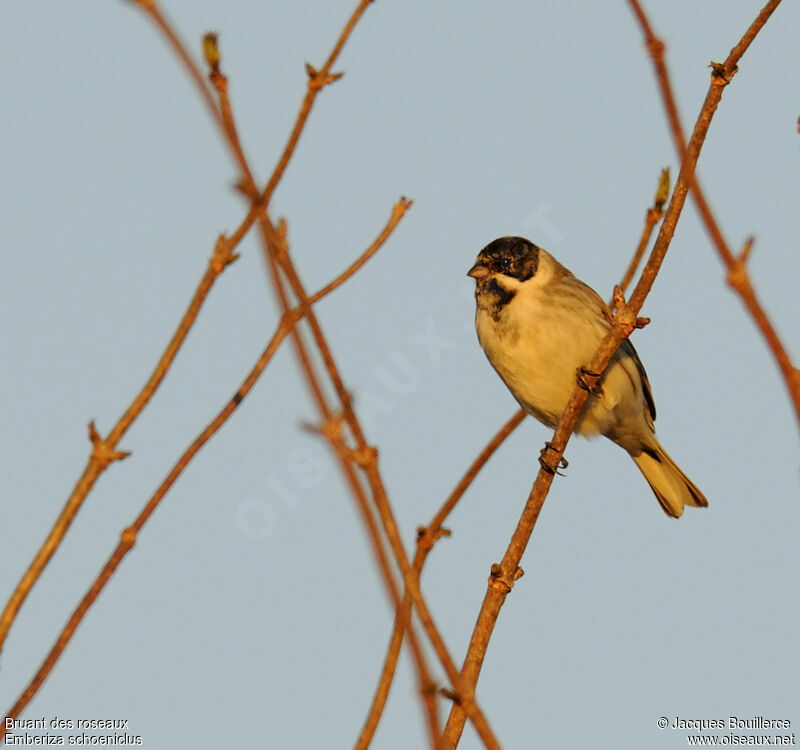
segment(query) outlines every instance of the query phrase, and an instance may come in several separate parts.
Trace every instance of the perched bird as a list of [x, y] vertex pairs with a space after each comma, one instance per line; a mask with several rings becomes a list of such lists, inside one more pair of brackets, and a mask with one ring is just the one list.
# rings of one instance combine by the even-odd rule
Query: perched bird
[[[521, 406], [545, 425], [554, 429], [569, 399], [583, 366], [589, 363], [612, 323], [608, 306], [595, 291], [574, 276], [551, 255], [522, 237], [502, 237], [490, 243], [480, 252], [468, 275], [476, 279], [476, 328], [480, 344], [490, 362]], [[678, 518], [686, 506], [707, 507], [707, 499], [666, 453], [655, 436], [654, 423], [656, 412], [647, 376], [633, 345], [626, 338], [616, 352], [580, 414], [575, 431], [587, 437], [601, 433], [627, 451], [641, 471], [667, 515]]]

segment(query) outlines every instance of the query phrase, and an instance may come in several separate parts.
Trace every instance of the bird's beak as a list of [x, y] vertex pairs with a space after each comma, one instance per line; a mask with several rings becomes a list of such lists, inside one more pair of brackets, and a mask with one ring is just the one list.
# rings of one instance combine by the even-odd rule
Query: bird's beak
[[486, 277], [490, 272], [488, 268], [480, 263], [476, 263], [468, 272], [467, 275], [474, 278], [474, 279], [479, 280]]

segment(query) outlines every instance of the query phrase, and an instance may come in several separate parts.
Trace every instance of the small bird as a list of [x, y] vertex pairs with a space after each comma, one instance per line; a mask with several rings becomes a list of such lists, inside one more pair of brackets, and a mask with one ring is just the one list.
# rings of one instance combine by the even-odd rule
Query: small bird
[[[555, 428], [585, 365], [589, 363], [611, 325], [611, 312], [601, 297], [544, 250], [522, 237], [501, 237], [482, 249], [468, 275], [476, 279], [476, 330], [480, 344], [490, 362], [521, 406], [546, 426]], [[703, 494], [669, 457], [656, 438], [654, 426], [656, 411], [646, 373], [632, 344], [626, 338], [612, 358], [606, 370], [588, 398], [574, 431], [587, 437], [602, 434], [626, 450], [644, 475], [666, 514], [677, 519], [685, 506], [705, 507], [709, 504]]]

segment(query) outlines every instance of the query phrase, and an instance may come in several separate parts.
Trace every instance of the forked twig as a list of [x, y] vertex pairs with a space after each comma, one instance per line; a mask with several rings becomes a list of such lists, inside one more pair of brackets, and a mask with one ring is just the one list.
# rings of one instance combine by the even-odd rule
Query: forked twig
[[[413, 563], [413, 568], [418, 580], [429, 553], [438, 539], [450, 534], [442, 525], [480, 471], [500, 446], [525, 418], [526, 412], [520, 408], [502, 427], [477, 456], [454, 489], [429, 524], [418, 529], [417, 546]], [[365, 750], [370, 745], [386, 704], [398, 661], [406, 626], [410, 616], [412, 601], [410, 593], [406, 590], [402, 602], [401, 609], [396, 612], [393, 630], [376, 690], [370, 709], [361, 732], [355, 744], [355, 750]]]
[[[9, 718], [17, 718], [40, 688], [57, 662], [83, 618], [106, 585], [124, 557], [133, 548], [138, 534], [178, 478], [201, 449], [230, 417], [251, 390], [292, 327], [302, 314], [298, 308], [285, 314], [264, 350], [238, 389], [216, 416], [194, 440], [181, 456], [131, 525], [123, 530], [119, 542], [99, 574], [70, 617], [38, 670], [15, 703], [5, 715]], [[309, 300], [313, 305], [343, 283], [374, 254], [385, 241], [404, 214], [410, 203], [403, 199], [394, 206], [389, 220], [374, 242], [332, 282], [313, 294]], [[0, 740], [4, 736], [6, 729], [4, 724], [0, 728]]]
[[[759, 301], [750, 280], [746, 265], [751, 240], [746, 241], [742, 251], [737, 257], [731, 250], [724, 237], [696, 176], [691, 186], [691, 193], [706, 228], [728, 272], [727, 282], [738, 293], [774, 355], [794, 406], [798, 421], [800, 424], [800, 372], [794, 366], [791, 359], [771, 321]], [[638, 0], [628, 0], [643, 31], [647, 48], [653, 62], [659, 87], [677, 152], [682, 159], [686, 149], [685, 139], [664, 57], [664, 43], [657, 38]], [[781, 1], [773, 0], [764, 7], [739, 43], [734, 47], [725, 63], [721, 65], [713, 63], [715, 87], [709, 92], [717, 99], [710, 106], [715, 108], [722, 94], [722, 90], [736, 72], [737, 63], [758, 32]]]
[[[285, 273], [313, 332], [327, 371], [333, 383], [342, 407], [343, 415], [358, 442], [361, 455], [369, 450], [334, 362], [289, 256], [285, 235], [273, 227], [266, 210], [270, 198], [295, 148], [316, 95], [320, 89], [338, 78], [329, 72], [351, 30], [371, 0], [362, 0], [343, 31], [323, 68], [319, 71], [308, 65], [309, 89], [302, 105], [294, 128], [276, 168], [260, 198], [253, 202], [247, 217], [231, 241], [247, 230], [247, 222], [257, 217], [267, 253], [274, 286], [284, 311], [290, 309], [278, 270]], [[418, 587], [414, 582], [413, 573], [402, 545], [375, 461], [363, 467], [393, 552], [403, 572], [406, 585], [410, 589], [421, 620], [450, 679], [458, 690], [461, 678], [431, 618]], [[330, 418], [321, 389], [310, 366], [299, 330], [293, 326], [292, 330], [296, 353], [302, 365], [309, 386], [326, 423]], [[475, 704], [471, 692], [462, 691], [462, 704], [488, 747], [497, 747], [486, 719]], [[234, 138], [229, 130], [231, 123], [221, 122], [221, 129], [241, 169], [245, 192], [252, 195], [255, 188], [250, 171], [241, 149], [234, 145]], [[163, 17], [156, 7], [155, 0], [138, 1], [148, 14]], [[358, 501], [358, 485], [353, 482], [346, 464], [342, 469]], [[172, 46], [181, 47], [178, 37], [173, 34], [167, 37]], [[194, 67], [190, 56], [178, 53], [185, 65]], [[391, 579], [386, 579], [387, 587], [392, 588]], [[422, 693], [427, 694], [423, 684]]]
[[644, 255], [654, 228], [664, 215], [664, 206], [669, 196], [669, 169], [663, 169], [661, 173], [653, 204], [646, 212], [644, 224], [639, 242], [628, 267], [619, 284], [620, 290], [624, 293], [635, 274]]
[[[625, 305], [620, 291], [611, 328], [587, 367], [589, 372], [602, 374], [622, 341], [642, 322], [637, 315], [653, 283], [671, 241], [693, 179], [698, 157], [725, 84], [729, 81], [739, 59], [766, 20], [762, 12], [724, 63], [712, 72], [711, 84], [692, 133], [674, 190], [651, 255], [629, 301]], [[541, 468], [538, 474], [521, 516], [501, 563], [493, 566], [487, 589], [465, 658], [462, 673], [471, 686], [477, 683], [488, 644], [501, 608], [516, 579], [520, 560], [530, 538], [554, 476]], [[560, 459], [588, 395], [588, 391], [576, 386], [550, 442], [555, 462]], [[453, 705], [445, 730], [448, 747], [457, 747], [466, 719], [460, 706]], [[772, 0], [765, 9], [770, 11], [778, 4]]]
[[[427, 527], [420, 527], [418, 531], [417, 549], [413, 563], [414, 570], [419, 576], [430, 551], [438, 539], [447, 534], [442, 528], [443, 523], [458, 501], [491, 456], [524, 419], [526, 412], [520, 408], [489, 442], [475, 460]], [[411, 606], [410, 597], [406, 591], [403, 602], [403, 610], [396, 614], [393, 630], [376, 690], [361, 733], [355, 746], [355, 750], [365, 750], [370, 744], [386, 704], [398, 660], [404, 633], [404, 624], [407, 620], [407, 612]], [[623, 290], [634, 274], [649, 241], [653, 228], [663, 216], [665, 203], [669, 195], [669, 169], [664, 169], [661, 174], [653, 205], [647, 212], [643, 231], [631, 262], [620, 286]]]
[[[394, 607], [400, 607], [399, 591], [384, 548], [384, 544], [373, 515], [373, 510], [362, 487], [353, 465], [353, 459], [356, 452], [346, 446], [342, 427], [343, 417], [331, 408], [311, 362], [307, 347], [297, 326], [292, 326], [291, 331], [294, 348], [303, 373], [323, 421], [320, 431], [327, 439], [332, 448], [368, 531], [377, 562]], [[288, 269], [290, 265], [285, 223], [281, 224], [280, 231], [274, 227], [265, 211], [258, 219], [271, 276], [281, 306], [286, 312], [289, 308], [289, 300], [279, 268]], [[412, 628], [409, 641], [420, 684], [420, 694], [425, 705], [431, 739], [436, 742], [439, 723], [435, 696], [431, 688], [433, 681], [427, 666], [424, 654]], [[309, 299], [301, 288], [299, 308], [301, 315], [309, 319], [314, 315]]]
[[[288, 301], [279, 272], [285, 274], [309, 325], [342, 408], [341, 417], [350, 430], [356, 442], [352, 455], [364, 473], [372, 492], [372, 497], [396, 562], [400, 566], [406, 588], [409, 592], [423, 627], [447, 675], [459, 696], [465, 715], [469, 717], [487, 748], [499, 748], [487, 720], [475, 701], [473, 692], [465, 688], [461, 675], [452, 659], [422, 595], [418, 582], [402, 544], [396, 522], [377, 465], [377, 451], [367, 443], [329, 347], [290, 257], [284, 224], [281, 231], [275, 230], [266, 216], [259, 219], [274, 285], [282, 308], [286, 309]], [[324, 393], [311, 364], [299, 331], [295, 328], [293, 337], [296, 352], [313, 397], [326, 423], [331, 419], [332, 411], [326, 403]], [[358, 484], [351, 474], [352, 468], [348, 461], [340, 461], [345, 477], [359, 500]], [[391, 592], [396, 610], [400, 607], [402, 601]], [[341, 460], [341, 450], [334, 444]]]
[[[341, 421], [329, 405], [315, 371], [299, 328], [292, 324], [291, 330], [294, 348], [309, 388], [323, 421], [320, 432], [328, 439], [355, 500], [368, 531], [378, 565], [394, 606], [399, 606], [399, 592], [372, 510], [347, 453], [341, 431]], [[291, 261], [286, 233], [286, 225], [283, 220], [277, 229], [273, 226], [266, 207], [258, 214], [257, 219], [275, 292], [285, 315], [290, 312], [290, 302], [281, 277], [281, 271], [286, 274], [299, 301], [301, 316], [307, 318], [328, 372], [337, 390], [345, 417], [352, 429], [355, 418], [339, 374], [308, 298]], [[211, 68], [211, 81], [218, 93], [225, 137], [242, 167], [241, 189], [254, 206], [261, 200], [252, 173], [242, 150], [227, 90], [227, 80], [219, 69], [220, 56], [215, 35], [205, 35], [204, 46], [206, 60]], [[438, 712], [432, 680], [423, 651], [412, 629], [409, 641], [420, 684], [420, 694], [425, 707], [431, 741], [435, 743], [440, 732]], [[313, 98], [317, 91], [339, 77], [318, 72], [306, 64], [310, 79], [308, 92], [290, 140], [276, 170], [282, 172], [302, 130]], [[326, 65], [328, 69], [341, 47], [344, 35], [336, 46]], [[363, 451], [366, 446], [355, 421], [356, 431], [360, 438], [359, 449]], [[347, 35], [354, 24], [353, 17], [345, 28]], [[269, 183], [274, 187], [278, 182], [274, 172]], [[407, 207], [402, 200], [397, 209], [404, 212]], [[361, 14], [361, 4], [355, 12]]]
[[59, 546], [96, 481], [112, 461], [119, 460], [127, 456], [128, 452], [116, 450], [118, 444], [127, 431], [146, 406], [162, 382], [193, 325], [201, 307], [216, 280], [225, 268], [238, 257], [234, 252], [234, 245], [219, 237], [205, 272], [194, 293], [189, 305], [148, 380], [106, 437], [102, 439], [91, 422], [89, 433], [93, 447], [87, 463], [50, 532], [12, 593], [0, 617], [0, 652], [15, 619], [25, 600]]

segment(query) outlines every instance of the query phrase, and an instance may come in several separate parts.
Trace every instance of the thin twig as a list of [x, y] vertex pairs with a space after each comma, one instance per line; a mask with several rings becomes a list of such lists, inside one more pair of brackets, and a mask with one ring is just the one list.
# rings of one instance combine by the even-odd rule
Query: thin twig
[[402, 196], [399, 201], [395, 205], [389, 221], [383, 231], [378, 237], [371, 247], [355, 262], [316, 294], [309, 298], [309, 302], [315, 302], [317, 295], [324, 296], [344, 282], [357, 271], [375, 254], [407, 210], [413, 205], [414, 202]]
[[173, 28], [159, 8], [155, 0], [133, 0], [143, 11], [147, 13], [165, 37], [172, 50], [180, 59], [183, 67], [190, 76], [202, 99], [212, 119], [219, 125], [221, 124], [221, 115], [213, 96], [204, 79], [203, 73], [189, 54], [186, 46], [180, 40]]
[[[137, 535], [178, 478], [208, 440], [218, 431], [248, 394], [268, 364], [294, 323], [302, 314], [298, 308], [285, 314], [264, 350], [234, 395], [184, 452], [146, 504], [131, 526], [123, 530], [120, 541], [101, 571], [68, 620], [44, 661], [18, 699], [6, 714], [8, 718], [17, 718], [37, 692], [57, 662], [83, 618], [106, 585], [124, 557], [134, 545]], [[405, 212], [398, 209], [400, 205], [407, 206], [402, 199], [393, 208], [389, 221], [374, 242], [343, 273], [336, 277], [338, 285], [327, 284], [308, 299], [313, 305], [343, 283], [358, 268], [384, 243]], [[5, 724], [0, 729], [0, 740], [5, 735]]]
[[[301, 313], [308, 321], [351, 428], [359, 439], [359, 449], [367, 448], [329, 348], [320, 328], [308, 297], [293, 266], [289, 253], [285, 223], [276, 231], [266, 209], [268, 198], [257, 218], [274, 287], [284, 314], [289, 312], [290, 304], [281, 279], [281, 268], [286, 275], [300, 303]], [[227, 80], [219, 70], [220, 56], [215, 37], [205, 37], [206, 59], [212, 69], [211, 80], [219, 94], [223, 128], [228, 142], [243, 165], [240, 187], [253, 203], [259, 202], [255, 182], [241, 148], [227, 92]], [[327, 432], [327, 436], [332, 446], [367, 527], [377, 560], [395, 608], [399, 607], [400, 598], [372, 512], [350, 461], [344, 454], [336, 439], [340, 434]], [[326, 64], [319, 73], [307, 65], [310, 78], [309, 90], [282, 158], [271, 177], [264, 194], [268, 196], [277, 184], [301, 133], [317, 91], [338, 77], [327, 73], [366, 4], [362, 3], [348, 22]], [[423, 651], [412, 629], [409, 642], [420, 682], [420, 694], [425, 708], [431, 740], [436, 743], [440, 734], [438, 712], [432, 682]], [[325, 425], [338, 424], [314, 370], [299, 328], [293, 324], [291, 330], [294, 348], [307, 382]], [[409, 203], [403, 200], [395, 206], [397, 221], [408, 207]], [[336, 279], [328, 286], [332, 288], [342, 281]], [[355, 272], [354, 268], [341, 276]], [[370, 256], [367, 251], [363, 263]], [[484, 731], [490, 735], [487, 725]], [[476, 711], [480, 723], [480, 712]]]
[[[447, 675], [461, 699], [460, 704], [487, 747], [499, 747], [486, 719], [474, 699], [474, 692], [465, 685], [428, 608], [402, 543], [395, 518], [377, 466], [377, 451], [367, 443], [359, 422], [353, 410], [349, 393], [345, 387], [334, 358], [291, 259], [285, 234], [273, 232], [267, 228], [263, 234], [273, 275], [273, 282], [279, 294], [281, 306], [285, 309], [288, 303], [277, 279], [277, 265], [284, 272], [299, 302], [299, 306], [310, 327], [327, 372], [333, 384], [340, 402], [343, 416], [357, 443], [357, 452], [362, 458], [359, 463], [371, 487], [374, 501], [396, 560], [401, 569], [406, 589], [410, 594], [420, 620]], [[310, 388], [326, 422], [330, 418], [323, 405], [322, 391], [303, 348], [302, 340], [296, 335], [296, 351]], [[399, 608], [399, 599], [394, 605]]]
[[[1, 652], [9, 631], [20, 609], [32, 588], [36, 583], [66, 534], [85, 500], [98, 478], [112, 461], [126, 457], [129, 453], [116, 450], [116, 446], [157, 390], [190, 330], [204, 301], [217, 278], [225, 268], [239, 256], [233, 252], [245, 233], [239, 231], [235, 238], [219, 238], [207, 270], [202, 278], [184, 315], [149, 379], [105, 439], [101, 439], [92, 424], [89, 431], [93, 449], [88, 462], [50, 532], [12, 593], [0, 617], [0, 650]], [[163, 34], [195, 84], [214, 121], [224, 130], [223, 118], [199, 69], [174, 31], [153, 0], [136, 0], [137, 4], [145, 11]], [[237, 142], [231, 146], [241, 157], [238, 164], [247, 166]]]
[[[328, 439], [366, 526], [377, 562], [394, 607], [400, 607], [400, 595], [371, 507], [352, 464], [352, 452], [346, 448], [342, 434], [341, 417], [333, 412], [317, 376], [299, 328], [293, 324], [291, 331], [295, 352], [310, 391], [323, 420], [320, 432]], [[261, 231], [269, 269], [281, 308], [286, 312], [289, 308], [289, 298], [279, 271], [279, 258], [281, 268], [287, 269], [289, 265], [285, 223], [281, 224], [280, 230], [274, 228], [265, 210], [259, 217], [259, 227]], [[433, 682], [421, 647], [411, 628], [409, 642], [420, 682], [420, 694], [424, 704], [432, 738], [437, 736], [439, 722], [435, 695], [430, 688]], [[301, 287], [299, 310], [302, 316], [308, 319], [314, 316], [310, 301]]]
[[226, 267], [238, 257], [233, 251], [235, 246], [221, 237], [218, 241], [207, 268], [194, 293], [189, 305], [148, 380], [106, 437], [102, 439], [91, 423], [90, 436], [93, 447], [86, 465], [51, 530], [12, 593], [0, 617], [0, 652], [3, 646], [9, 631], [26, 598], [59, 546], [98, 478], [112, 462], [126, 457], [129, 453], [115, 449], [130, 427], [146, 406], [162, 382], [193, 325], [200, 310], [215, 281]]
[[311, 66], [307, 64], [306, 69], [309, 76], [308, 89], [301, 106], [291, 133], [277, 164], [266, 186], [258, 203], [265, 208], [269, 203], [274, 191], [282, 177], [294, 152], [318, 93], [327, 85], [339, 79], [342, 74], [331, 74], [332, 69], [355, 26], [367, 8], [374, 0], [361, 0], [343, 29], [332, 50], [321, 69], [317, 71]]
[[[746, 265], [747, 255], [743, 250], [738, 256], [734, 255], [724, 237], [696, 176], [691, 186], [691, 193], [706, 228], [728, 272], [728, 284], [738, 293], [774, 355], [794, 406], [798, 421], [800, 424], [800, 376], [773, 325], [758, 299], [750, 280]], [[677, 152], [682, 159], [685, 152], [685, 139], [664, 57], [664, 43], [657, 38], [638, 0], [628, 0], [643, 31], [647, 48], [653, 62], [659, 87]], [[736, 71], [737, 63], [759, 31], [779, 4], [781, 0], [773, 0], [766, 4], [740, 41], [732, 50], [727, 60], [721, 65], [713, 64], [717, 84], [715, 93], [718, 102], [724, 87]]]
[[654, 228], [664, 215], [664, 206], [669, 196], [669, 169], [663, 169], [659, 179], [659, 184], [654, 199], [653, 205], [647, 210], [643, 227], [639, 242], [629, 265], [619, 285], [620, 290], [624, 293], [635, 274], [648, 245]]
[[[282, 322], [259, 359], [237, 392], [185, 451], [159, 487], [146, 504], [131, 526], [125, 529], [117, 546], [90, 588], [83, 597], [63, 628], [59, 636], [38, 670], [15, 703], [7, 712], [7, 718], [17, 718], [40, 688], [70, 641], [76, 629], [125, 556], [135, 544], [137, 535], [175, 481], [200, 449], [222, 425], [246, 396], [288, 332], [289, 326]], [[5, 724], [0, 729], [0, 739], [5, 733]]]
[[[499, 747], [485, 717], [475, 702], [472, 691], [464, 690], [460, 674], [450, 655], [427, 607], [402, 544], [397, 526], [377, 465], [377, 451], [368, 445], [327, 342], [291, 259], [284, 231], [276, 231], [265, 209], [258, 217], [273, 283], [282, 308], [287, 311], [289, 303], [281, 282], [279, 268], [286, 276], [304, 314], [340, 403], [344, 419], [356, 440], [359, 455], [368, 457], [361, 465], [372, 490], [373, 498], [396, 561], [402, 570], [405, 584], [410, 593], [424, 628], [449, 678], [461, 695], [461, 704], [487, 747]], [[362, 0], [322, 69], [318, 72], [308, 65], [309, 88], [282, 156], [258, 203], [266, 206], [295, 148], [318, 90], [340, 77], [329, 72], [352, 28], [371, 0]], [[297, 356], [309, 387], [325, 422], [330, 422], [331, 415], [297, 327], [292, 332]], [[356, 486], [349, 475], [348, 465], [342, 465], [346, 476], [354, 491]], [[396, 608], [401, 605], [398, 597]]]
[[[449, 535], [449, 531], [442, 528], [445, 520], [483, 467], [504, 441], [521, 423], [528, 414], [520, 408], [503, 426], [481, 451], [429, 524], [418, 529], [417, 546], [413, 563], [413, 569], [418, 579], [433, 545], [443, 536]], [[392, 634], [374, 697], [361, 732], [354, 746], [355, 750], [365, 750], [370, 745], [386, 704], [393, 679], [412, 605], [411, 593], [406, 589], [400, 610], [396, 612]]]
[[[395, 608], [400, 605], [399, 592], [372, 510], [359, 482], [343, 443], [340, 431], [326, 433], [355, 499], [374, 549], [377, 561]], [[265, 249], [274, 248], [276, 253], [268, 253], [268, 264], [282, 309], [288, 313], [289, 300], [281, 281], [277, 258], [281, 260], [281, 268], [294, 270], [289, 256], [284, 223], [281, 232], [276, 231], [265, 208], [257, 217]], [[440, 723], [433, 682], [422, 647], [412, 627], [409, 642], [418, 675], [421, 697], [425, 709], [432, 746], [440, 740]], [[326, 402], [322, 387], [317, 378], [299, 329], [292, 325], [294, 348], [310, 389], [326, 426], [340, 424]], [[293, 285], [300, 301], [301, 314], [308, 317], [323, 355], [328, 371], [335, 373], [335, 381], [340, 395], [345, 392], [329, 350], [316, 320], [311, 304], [295, 273]], [[224, 125], [229, 141], [237, 149], [237, 156], [246, 161], [241, 149], [227, 93], [227, 80], [218, 72], [218, 60], [212, 71], [212, 81], [218, 89]], [[361, 259], [330, 283], [322, 292], [336, 287], [371, 257], [369, 248]], [[259, 199], [250, 168], [246, 167], [241, 187], [252, 202]], [[387, 228], [391, 229], [411, 204], [404, 198], [395, 206]], [[352, 17], [329, 60], [334, 59], [355, 22]], [[276, 169], [284, 170], [289, 156]], [[292, 134], [295, 144], [300, 132], [295, 130]], [[383, 233], [375, 242], [376, 250], [382, 240]], [[273, 187], [279, 183], [272, 174]], [[331, 81], [326, 79], [320, 86]]]
[[[299, 302], [299, 306], [310, 328], [327, 373], [335, 389], [342, 411], [342, 415], [357, 443], [356, 455], [361, 457], [359, 463], [371, 488], [374, 501], [395, 559], [402, 571], [405, 584], [410, 593], [422, 624], [449, 678], [461, 695], [464, 709], [487, 747], [499, 747], [486, 719], [474, 700], [473, 694], [464, 690], [460, 674], [447, 649], [423, 597], [402, 543], [394, 516], [377, 465], [377, 451], [367, 443], [358, 419], [353, 410], [349, 392], [345, 387], [332, 353], [290, 256], [285, 223], [277, 231], [272, 225], [266, 211], [259, 216], [262, 237], [273, 282], [282, 309], [287, 309], [289, 304], [280, 277], [280, 271], [284, 273]], [[329, 422], [332, 416], [298, 330], [293, 330], [296, 353], [310, 390], [325, 422]], [[354, 489], [357, 485], [350, 476], [351, 466], [347, 462], [341, 466], [348, 481]], [[394, 603], [397, 610], [401, 603], [399, 597]]]
[[[309, 78], [307, 91], [300, 108], [293, 128], [276, 166], [267, 184], [256, 200], [252, 200], [247, 214], [237, 229], [231, 235], [229, 240], [234, 246], [245, 236], [263, 210], [268, 206], [276, 188], [295, 150], [317, 96], [322, 89], [340, 78], [342, 74], [334, 74], [330, 72], [347, 40], [366, 9], [374, 0], [361, 0], [347, 22], [322, 68], [318, 71], [307, 63], [306, 68]], [[201, 72], [154, 0], [136, 0], [137, 4], [149, 15], [165, 36], [168, 43], [183, 64], [207, 104], [211, 95]], [[248, 169], [240, 149], [230, 142], [237, 164], [244, 174]], [[213, 111], [213, 118], [225, 135], [225, 129], [220, 111]]]
[[[322, 88], [338, 79], [341, 75], [329, 73], [354, 26], [372, 0], [362, 0], [347, 23], [322, 69], [317, 71], [307, 63], [306, 68], [309, 75], [308, 91], [302, 104], [294, 127], [280, 159], [261, 196], [256, 200], [251, 199], [251, 206], [247, 216], [235, 233], [230, 238], [231, 242], [238, 241], [258, 218], [266, 248], [278, 245], [278, 234], [272, 225], [266, 210], [273, 192], [294, 151], [317, 94]], [[246, 195], [254, 196], [255, 186], [247, 163], [232, 125], [232, 117], [226, 120], [220, 117], [215, 119], [239, 166], [243, 177], [241, 185]], [[168, 33], [166, 38], [183, 64], [189, 68], [193, 80], [198, 81], [198, 70], [175, 33]], [[272, 253], [268, 251], [268, 262], [275, 287], [284, 311], [288, 311], [288, 301], [285, 297]], [[162, 30], [169, 25], [155, 6], [155, 0], [138, 0], [139, 4], [157, 23]], [[293, 326], [292, 330], [296, 353], [301, 362], [308, 359], [298, 328]], [[323, 407], [321, 388], [315, 381], [313, 370], [306, 371], [309, 385], [319, 406]], [[301, 308], [305, 314], [310, 314], [312, 329], [316, 328], [313, 313], [307, 299], [300, 298]], [[423, 698], [429, 694], [422, 675], [423, 660], [418, 663]], [[357, 488], [351, 484], [355, 498], [359, 500]], [[385, 577], [387, 586], [391, 593], [392, 581]], [[351, 411], [348, 402], [345, 406], [345, 417]], [[421, 652], [415, 653], [411, 643], [414, 656], [422, 659]], [[381, 548], [376, 546], [375, 551], [380, 558]], [[322, 408], [322, 413], [327, 422], [326, 409]], [[342, 391], [341, 380], [337, 378], [337, 384]], [[331, 372], [330, 362], [326, 362], [326, 368]], [[345, 467], [346, 478], [350, 481]], [[432, 712], [428, 707], [429, 718]]]
[[[137, 527], [145, 522], [163, 496], [152, 498], [135, 524], [123, 533], [122, 541], [98, 579], [70, 620], [65, 634], [59, 640], [32, 684], [12, 710], [21, 710], [54, 664], [84, 614], [128, 550], [134, 545]], [[291, 139], [265, 192], [267, 199], [262, 202], [266, 205], [293, 151], [316, 94], [323, 86], [339, 77], [326, 75], [357, 19], [368, 4], [368, 0], [360, 4], [338, 41], [323, 70], [319, 74], [307, 65], [310, 77], [309, 90]], [[252, 177], [235, 131], [227, 97], [227, 81], [217, 81], [221, 104], [220, 113], [212, 106], [213, 117], [221, 127], [242, 170], [247, 191], [252, 195], [255, 189]], [[139, 4], [151, 17], [166, 36], [169, 42], [200, 87], [204, 98], [208, 101], [208, 92], [194, 64], [181, 43], [152, 0], [139, 0]], [[363, 258], [320, 292], [320, 297], [340, 284], [360, 267], [377, 248], [378, 242]], [[399, 607], [399, 594], [393, 584], [388, 561], [379, 559], [390, 593], [394, 587], [395, 604]], [[404, 200], [395, 208], [386, 236], [410, 204]], [[380, 540], [373, 524], [368, 516], [365, 520], [375, 544], [378, 557], [382, 557]], [[360, 489], [348, 462], [345, 469], [351, 480], [351, 488], [357, 496]], [[412, 639], [412, 650], [424, 668], [424, 657], [418, 644]], [[423, 693], [433, 696], [432, 680], [428, 676], [423, 681]], [[242, 394], [238, 393], [226, 408], [233, 408], [240, 403]], [[285, 317], [291, 330], [295, 332], [294, 317]], [[191, 447], [196, 451], [213, 431]], [[259, 217], [263, 226], [269, 225], [269, 220], [265, 213]], [[305, 299], [306, 312], [310, 311], [310, 299]], [[231, 240], [229, 247], [243, 235], [243, 233]], [[433, 738], [439, 732], [434, 726]], [[426, 703], [434, 703], [432, 696]]]
[[[615, 295], [615, 314], [609, 331], [586, 369], [590, 372], [600, 374], [594, 382], [598, 381], [622, 341], [636, 328], [644, 324], [637, 316], [660, 268], [672, 238], [692, 182], [698, 158], [712, 118], [720, 99], [723, 87], [729, 81], [736, 63], [746, 47], [740, 43], [722, 66], [712, 72], [711, 84], [692, 133], [674, 190], [652, 252], [629, 301], [625, 303], [621, 291]], [[555, 475], [541, 468], [537, 476], [513, 535], [501, 563], [493, 566], [487, 589], [466, 655], [462, 672], [468, 683], [473, 686], [477, 683], [488, 644], [501, 608], [519, 573], [519, 564]], [[553, 465], [557, 465], [589, 394], [586, 390], [576, 386], [550, 442]], [[455, 748], [459, 741], [465, 721], [464, 711], [456, 703], [451, 710], [445, 730], [448, 747]], [[751, 40], [755, 35], [752, 25], [743, 38]]]

